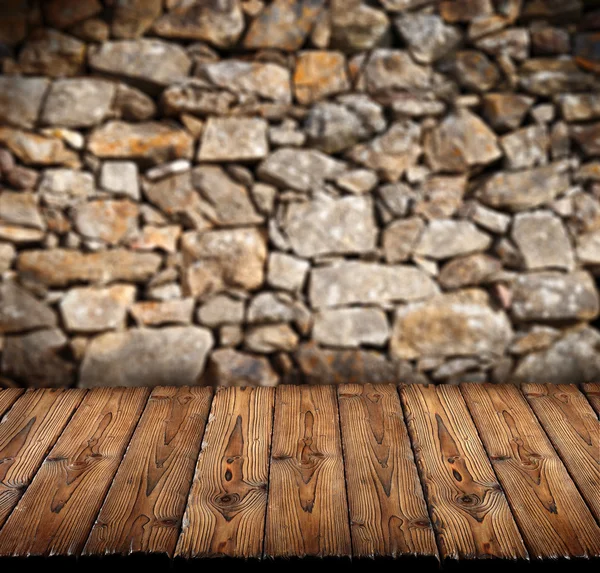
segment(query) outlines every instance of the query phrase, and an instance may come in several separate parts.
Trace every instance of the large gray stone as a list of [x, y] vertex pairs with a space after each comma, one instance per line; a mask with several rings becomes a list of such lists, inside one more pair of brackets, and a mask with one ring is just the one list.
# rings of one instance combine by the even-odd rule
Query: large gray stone
[[339, 199], [332, 199], [324, 195], [319, 195], [315, 200], [299, 203], [293, 203], [288, 207], [283, 228], [295, 253], [302, 257], [308, 258], [326, 254], [352, 254], [369, 252], [375, 250], [378, 231], [374, 216], [372, 200], [370, 198], [349, 196]]
[[409, 90], [423, 90], [431, 87], [432, 73], [429, 68], [416, 64], [406, 50], [378, 49], [373, 51], [363, 69], [361, 79], [368, 93], [374, 94], [387, 92], [396, 90], [400, 91]]
[[383, 346], [389, 337], [389, 327], [385, 313], [381, 309], [371, 308], [340, 308], [323, 310], [315, 315], [315, 320], [312, 334], [312, 338], [317, 342], [327, 346], [340, 347], [357, 347], [363, 344], [371, 346]]
[[438, 260], [485, 250], [491, 245], [491, 237], [476, 228], [473, 223], [467, 221], [438, 219], [431, 221], [422, 233], [414, 251], [416, 254]]
[[379, 264], [355, 261], [345, 261], [331, 266], [313, 269], [309, 289], [309, 298], [313, 308], [331, 307], [354, 304], [382, 304], [394, 302], [404, 302], [425, 299], [433, 296], [439, 291], [432, 279], [421, 270], [407, 265], [388, 266]]
[[28, 78], [16, 76], [0, 76], [0, 123], [28, 129], [34, 127], [37, 121], [41, 105], [50, 82], [45, 78]]
[[93, 339], [87, 348], [81, 368], [79, 386], [86, 388], [102, 386], [193, 386], [197, 384], [203, 372], [207, 356], [213, 345], [213, 337], [207, 329], [191, 326], [185, 327], [169, 327], [158, 329], [131, 329], [125, 332], [103, 334]]
[[267, 130], [268, 125], [265, 120], [258, 118], [218, 118], [210, 117], [204, 129], [202, 139], [198, 154], [198, 160], [202, 162], [237, 161], [252, 161], [263, 159], [268, 153]]
[[38, 193], [47, 205], [61, 208], [74, 206], [79, 203], [84, 202], [93, 196], [95, 192], [95, 186], [93, 174], [87, 172], [61, 168], [54, 168], [44, 170], [38, 189]]
[[42, 328], [51, 328], [57, 325], [56, 315], [52, 309], [37, 299], [26, 290], [15, 283], [11, 281], [0, 284], [0, 333], [11, 333], [22, 332]]

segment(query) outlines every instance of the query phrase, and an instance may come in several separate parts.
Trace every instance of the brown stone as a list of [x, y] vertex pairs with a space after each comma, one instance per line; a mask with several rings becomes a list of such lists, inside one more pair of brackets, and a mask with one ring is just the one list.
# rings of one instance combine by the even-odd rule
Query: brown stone
[[28, 0], [5, 0], [0, 6], [0, 44], [5, 44], [11, 46], [19, 43], [24, 40], [27, 34], [27, 22], [30, 9]]
[[416, 217], [394, 221], [384, 229], [382, 241], [385, 259], [389, 263], [398, 263], [407, 260], [411, 255], [425, 225], [421, 218]]
[[85, 44], [74, 38], [51, 29], [38, 29], [31, 33], [19, 54], [18, 65], [20, 71], [26, 74], [52, 77], [73, 76], [82, 73], [84, 68], [86, 49]]
[[501, 130], [510, 130], [515, 129], [520, 126], [527, 112], [534, 102], [533, 98], [519, 94], [507, 93], [490, 93], [483, 96], [483, 116], [490, 125], [496, 129]]
[[361, 0], [333, 0], [330, 7], [331, 21], [331, 46], [346, 51], [365, 51], [377, 47], [384, 39], [389, 31], [390, 24], [385, 12], [376, 9]]
[[596, 157], [600, 155], [600, 122], [594, 123], [582, 126], [573, 126], [571, 129], [571, 135], [587, 156]]
[[453, 259], [444, 265], [439, 274], [438, 279], [441, 286], [446, 289], [453, 289], [471, 286], [478, 286], [487, 283], [494, 275], [502, 270], [502, 265], [500, 261], [485, 254], [478, 253]]
[[299, 53], [293, 79], [296, 99], [302, 104], [309, 104], [331, 95], [346, 91], [350, 86], [346, 73], [344, 55], [339, 52], [317, 51], [308, 51]]
[[133, 202], [126, 200], [100, 200], [80, 204], [75, 209], [73, 216], [75, 226], [79, 233], [85, 237], [102, 241], [110, 245], [117, 245], [134, 234], [137, 230], [138, 206]]
[[231, 349], [220, 349], [213, 352], [210, 357], [208, 367], [203, 380], [204, 384], [222, 387], [253, 385], [258, 386], [276, 386], [279, 378], [271, 366], [267, 358], [241, 352]]
[[67, 28], [81, 21], [91, 17], [101, 12], [103, 8], [99, 0], [78, 0], [76, 3], [71, 0], [46, 0], [42, 6], [46, 21], [50, 26], [60, 29]]
[[115, 4], [111, 27], [112, 35], [117, 38], [121, 38], [126, 39], [139, 37], [150, 28], [156, 19], [160, 16], [162, 9], [162, 0], [119, 0]]
[[59, 165], [78, 166], [78, 157], [76, 153], [67, 149], [62, 140], [52, 137], [47, 137], [24, 131], [7, 127], [0, 127], [0, 144], [4, 145], [18, 158], [24, 163], [28, 165]]
[[143, 227], [140, 235], [135, 237], [129, 244], [132, 249], [146, 251], [161, 250], [171, 254], [177, 252], [177, 244], [182, 228], [178, 225], [171, 225], [163, 227], [158, 227], [147, 225]]
[[28, 78], [16, 76], [0, 76], [0, 123], [22, 128], [32, 128], [36, 124], [43, 99], [50, 83], [46, 78]]
[[11, 281], [0, 284], [0, 334], [22, 332], [42, 328], [51, 328], [57, 326], [57, 319], [53, 310], [17, 284]]
[[190, 324], [192, 321], [192, 315], [195, 302], [193, 298], [187, 298], [180, 300], [154, 301], [149, 301], [137, 302], [130, 307], [130, 312], [134, 320], [141, 326], [156, 326], [168, 324]]

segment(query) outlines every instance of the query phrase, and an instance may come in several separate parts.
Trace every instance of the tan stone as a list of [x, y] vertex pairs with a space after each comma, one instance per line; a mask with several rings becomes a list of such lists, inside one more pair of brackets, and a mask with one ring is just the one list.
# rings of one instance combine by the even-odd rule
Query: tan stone
[[81, 204], [76, 207], [73, 217], [76, 229], [85, 237], [99, 240], [111, 245], [118, 244], [134, 234], [137, 229], [138, 207], [135, 203], [127, 200], [99, 200]]
[[0, 127], [0, 144], [4, 145], [25, 164], [30, 165], [65, 165], [75, 167], [79, 165], [78, 156], [76, 153], [67, 149], [62, 140], [52, 137], [46, 137], [16, 129], [5, 127]]
[[130, 307], [130, 312], [133, 318], [139, 325], [148, 326], [157, 326], [167, 324], [190, 324], [192, 320], [192, 316], [194, 305], [194, 298], [187, 298], [180, 300], [154, 301], [149, 301], [137, 302]]
[[331, 95], [349, 90], [350, 85], [346, 75], [344, 55], [340, 52], [318, 51], [308, 51], [299, 53], [293, 79], [296, 99], [302, 104], [309, 104]]

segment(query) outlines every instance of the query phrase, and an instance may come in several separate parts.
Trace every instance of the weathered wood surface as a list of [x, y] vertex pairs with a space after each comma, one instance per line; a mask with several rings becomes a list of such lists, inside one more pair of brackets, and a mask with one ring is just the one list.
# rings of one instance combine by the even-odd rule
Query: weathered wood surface
[[541, 384], [527, 384], [522, 387], [523, 392], [555, 449], [558, 453], [595, 517], [600, 523], [600, 424], [595, 413], [583, 394], [573, 385], [564, 385], [548, 386]]
[[600, 531], [592, 515], [520, 390], [511, 384], [462, 384], [461, 389], [495, 471], [504, 489], [531, 556], [538, 558], [554, 558], [560, 556], [587, 557], [600, 554]]
[[225, 556], [240, 558], [338, 557], [437, 558], [444, 562], [485, 557], [520, 560], [583, 557], [600, 559], [599, 411], [600, 385], [527, 385], [397, 386], [365, 383], [336, 386], [281, 386], [277, 388], [224, 388], [217, 390], [202, 387], [61, 389], [0, 389], [0, 558], [34, 555], [91, 556], [142, 554], [183, 559]]
[[265, 555], [272, 557], [293, 556], [343, 556], [351, 554], [351, 546], [336, 393], [336, 388], [332, 386], [278, 386], [276, 393], [276, 403], [271, 456], [269, 498], [265, 545]]
[[527, 553], [503, 492], [495, 476], [461, 394], [457, 386], [410, 385], [401, 388], [401, 395], [423, 485], [437, 534], [442, 557], [454, 559], [487, 557], [492, 556], [502, 558], [525, 558]]
[[203, 557], [221, 555], [233, 557], [258, 558], [262, 556], [263, 539], [267, 498], [269, 455], [272, 431], [273, 406], [275, 390], [271, 388], [246, 388], [222, 388], [216, 393], [197, 466], [182, 530], [177, 549], [177, 555], [184, 557]]
[[68, 391], [61, 389], [45, 389], [37, 391], [27, 391], [18, 399], [0, 422], [0, 527], [5, 522], [33, 478], [42, 462], [85, 395], [85, 390]]
[[360, 557], [413, 555], [437, 557], [437, 548], [415, 463], [396, 388], [389, 385], [353, 384], [341, 386], [338, 392], [353, 549], [353, 554]]
[[84, 550], [85, 555], [137, 552], [173, 554], [177, 541], [204, 429], [207, 419], [212, 396], [211, 388], [171, 388], [156, 388], [150, 396], [146, 407]]

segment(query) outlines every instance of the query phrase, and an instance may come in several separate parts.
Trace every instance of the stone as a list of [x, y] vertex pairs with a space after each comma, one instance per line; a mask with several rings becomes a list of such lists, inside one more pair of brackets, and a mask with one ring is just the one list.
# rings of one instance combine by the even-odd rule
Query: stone
[[116, 285], [105, 288], [94, 288], [90, 287], [76, 288], [69, 290], [60, 303], [60, 309], [65, 327], [68, 332], [93, 333], [108, 330], [123, 330], [126, 325], [126, 317], [128, 309], [135, 300], [136, 288], [132, 285]]
[[490, 129], [479, 117], [465, 109], [460, 109], [445, 118], [438, 126], [425, 135], [424, 149], [428, 164], [436, 171], [465, 172], [470, 168], [479, 165], [486, 165], [498, 159], [502, 154], [497, 144], [496, 136]]
[[408, 45], [411, 54], [416, 61], [423, 64], [431, 64], [454, 50], [460, 41], [461, 36], [458, 28], [447, 25], [438, 15], [422, 13], [406, 13], [396, 19], [395, 24], [400, 34]]
[[17, 192], [3, 191], [0, 195], [0, 220], [7, 223], [40, 229], [41, 230], [45, 229], [45, 223], [38, 206], [39, 199], [36, 194], [28, 192]]
[[407, 215], [410, 207], [416, 198], [416, 194], [409, 186], [402, 183], [382, 185], [377, 189], [377, 193], [381, 202], [380, 205], [394, 217], [403, 217]]
[[278, 147], [285, 147], [296, 146], [300, 147], [304, 145], [306, 141], [306, 134], [298, 129], [297, 123], [292, 120], [286, 119], [278, 126], [269, 127], [268, 134], [268, 138], [271, 145]]
[[356, 261], [344, 261], [331, 266], [312, 269], [309, 287], [309, 299], [313, 308], [320, 308], [356, 304], [381, 304], [426, 299], [435, 295], [439, 291], [432, 279], [419, 269], [406, 265], [396, 265], [392, 266]]
[[576, 252], [578, 261], [584, 265], [600, 265], [600, 229], [598, 230], [589, 232], [578, 236], [577, 239]]
[[558, 100], [563, 117], [567, 122], [584, 121], [596, 119], [600, 119], [600, 94], [590, 93], [579, 94], [575, 93], [573, 94], [562, 94], [558, 96]]
[[262, 159], [268, 155], [267, 129], [268, 125], [265, 120], [257, 118], [220, 118], [210, 117], [204, 129], [198, 155], [198, 161], [254, 161]]
[[168, 43], [155, 39], [141, 39], [137, 40], [125, 40], [106, 42], [98, 46], [90, 46], [88, 58], [90, 67], [96, 72], [102, 73], [121, 78], [141, 88], [155, 90], [179, 81], [188, 75], [191, 65], [191, 61], [183, 48], [174, 44]]
[[[239, 97], [227, 91], [212, 91], [205, 81], [191, 78], [170, 86], [162, 93], [161, 100], [162, 107], [166, 115], [175, 116], [179, 114], [194, 114], [194, 116], [206, 116], [217, 115], [221, 116], [230, 115], [235, 106], [239, 103]], [[204, 123], [202, 129], [201, 134], [204, 128]]]
[[505, 154], [505, 163], [507, 168], [512, 169], [530, 168], [540, 165], [545, 165], [548, 161], [548, 151], [550, 144], [550, 139], [546, 126], [535, 125], [523, 128], [503, 136], [500, 140], [500, 144]]
[[255, 183], [251, 189], [251, 195], [258, 211], [265, 215], [270, 215], [274, 212], [275, 202], [278, 192], [274, 186], [261, 183]]
[[260, 325], [251, 327], [247, 332], [245, 336], [245, 346], [251, 351], [264, 354], [268, 354], [280, 351], [288, 352], [292, 351], [297, 347], [299, 339], [298, 336], [290, 326], [286, 324], [271, 324], [269, 325]]
[[531, 270], [550, 269], [554, 268], [568, 270], [572, 270], [575, 264], [573, 252], [569, 238], [560, 218], [549, 211], [540, 211], [521, 213], [514, 218], [511, 234], [513, 240], [519, 249], [524, 261], [526, 269]]
[[89, 173], [70, 169], [58, 168], [44, 170], [38, 189], [38, 193], [46, 205], [62, 208], [72, 206], [90, 199], [95, 193], [95, 185], [93, 176]]
[[204, 78], [214, 86], [241, 96], [252, 96], [267, 101], [289, 104], [292, 99], [290, 73], [286, 68], [277, 64], [268, 62], [250, 62], [239, 60], [231, 59], [222, 61], [205, 63], [199, 69], [199, 75]]
[[545, 326], [534, 325], [526, 332], [516, 333], [515, 341], [510, 345], [509, 353], [519, 355], [527, 354], [534, 351], [541, 350], [550, 346], [561, 337], [562, 331], [556, 328]]
[[383, 232], [382, 239], [383, 250], [386, 262], [392, 264], [403, 262], [408, 259], [413, 252], [416, 244], [425, 226], [421, 218], [416, 217], [405, 219], [397, 220], [388, 225]]
[[597, 317], [600, 311], [600, 298], [592, 277], [586, 271], [577, 271], [567, 274], [556, 272], [539, 272], [517, 276], [512, 286], [512, 314], [515, 320], [525, 322], [539, 322], [588, 321]]
[[34, 127], [37, 122], [41, 106], [50, 82], [45, 78], [30, 78], [15, 76], [0, 76], [0, 123], [21, 128], [30, 129]]
[[323, 310], [315, 315], [315, 320], [312, 334], [312, 338], [318, 343], [328, 346], [348, 348], [358, 347], [364, 344], [371, 346], [383, 346], [389, 338], [389, 328], [386, 316], [382, 310], [374, 308], [340, 308]]
[[181, 227], [178, 225], [172, 225], [161, 227], [157, 227], [145, 225], [140, 234], [128, 243], [131, 249], [146, 251], [161, 250], [168, 253], [176, 253], [178, 240], [181, 234]]
[[368, 5], [361, 0], [332, 0], [330, 9], [331, 27], [331, 46], [346, 52], [357, 52], [369, 50], [378, 46], [388, 34], [390, 24], [385, 12], [376, 9]]
[[138, 169], [136, 163], [129, 161], [106, 161], [102, 163], [99, 182], [102, 189], [114, 195], [127, 197], [135, 201], [140, 200], [140, 193], [138, 179]]
[[599, 48], [600, 44], [598, 34], [594, 32], [589, 33], [580, 33], [575, 35], [574, 40], [573, 52], [576, 62], [583, 68], [596, 73], [600, 73], [600, 65]]
[[494, 129], [503, 131], [515, 129], [519, 127], [528, 111], [534, 102], [533, 98], [519, 94], [509, 93], [491, 93], [483, 95], [482, 106], [483, 117]]
[[454, 215], [461, 205], [466, 189], [467, 179], [463, 176], [433, 176], [426, 179], [418, 188], [418, 193], [413, 208], [413, 214], [420, 215], [429, 220], [436, 219], [445, 219]]
[[51, 308], [36, 298], [28, 291], [12, 281], [0, 282], [0, 333], [5, 334], [24, 332], [44, 328], [52, 328], [57, 326], [57, 317]]
[[0, 243], [0, 274], [4, 273], [10, 269], [16, 256], [16, 249], [12, 244], [8, 243]]
[[414, 359], [424, 356], [478, 356], [484, 354], [503, 355], [513, 335], [509, 320], [504, 312], [492, 309], [487, 292], [477, 289], [468, 289], [446, 294], [442, 294], [423, 302], [416, 302], [397, 308], [390, 345], [391, 355], [401, 359]]
[[93, 17], [102, 11], [103, 7], [99, 0], [80, 0], [74, 3], [70, 0], [49, 0], [43, 3], [43, 10], [46, 22], [54, 28], [62, 29], [67, 28], [83, 20]]
[[398, 181], [404, 172], [416, 163], [421, 153], [420, 141], [421, 135], [421, 129], [420, 125], [410, 120], [404, 120], [393, 123], [387, 132], [365, 144], [360, 144], [351, 149], [346, 155], [353, 161], [378, 172], [385, 181], [392, 182]]
[[485, 92], [490, 90], [497, 84], [500, 79], [500, 72], [494, 63], [482, 53], [474, 50], [463, 50], [458, 52], [455, 56], [453, 64], [453, 70], [459, 84], [466, 89], [470, 91], [478, 91]]
[[31, 7], [26, 0], [5, 0], [0, 7], [0, 43], [4, 44], [8, 46], [13, 46], [23, 41], [27, 35], [28, 22], [31, 11]]
[[[491, 0], [442, 0], [439, 5], [440, 14], [445, 21], [450, 23], [465, 22], [470, 22], [475, 19], [485, 16], [491, 16], [494, 12], [493, 4]], [[381, 0], [386, 4], [389, 2], [406, 2], [406, 0]]]
[[73, 128], [91, 127], [99, 124], [109, 116], [115, 93], [115, 85], [111, 82], [105, 80], [89, 78], [67, 78], [54, 81], [46, 97], [40, 120], [46, 125], [55, 125]]
[[600, 122], [599, 122], [578, 126], [571, 126], [571, 136], [577, 143], [586, 156], [595, 157], [600, 156]]
[[375, 172], [367, 169], [354, 169], [337, 177], [335, 181], [336, 185], [345, 191], [355, 194], [360, 195], [368, 193], [374, 189], [378, 182], [378, 178]]
[[19, 160], [28, 165], [63, 165], [74, 166], [78, 165], [78, 158], [77, 154], [67, 149], [62, 141], [54, 137], [47, 137], [24, 131], [7, 127], [0, 127], [0, 144], [6, 146]]
[[517, 365], [510, 380], [516, 383], [571, 384], [575, 381], [582, 383], [591, 382], [596, 382], [600, 376], [600, 335], [597, 330], [590, 328], [571, 331], [547, 349], [532, 353], [522, 358]]
[[248, 386], [246, 385], [274, 387], [278, 384], [279, 378], [271, 366], [267, 358], [237, 351], [232, 349], [218, 349], [211, 353], [205, 379], [205, 383], [221, 387]]
[[576, 91], [597, 91], [596, 81], [593, 75], [582, 71], [572, 59], [533, 58], [524, 62], [519, 69], [519, 82], [522, 89], [534, 95], [547, 97], [566, 92]]
[[107, 41], [110, 35], [110, 27], [105, 21], [99, 18], [92, 18], [81, 21], [69, 29], [70, 33], [79, 39], [88, 42], [96, 42], [101, 43]]
[[257, 294], [251, 301], [248, 309], [247, 320], [248, 324], [265, 323], [270, 323], [297, 322], [302, 319], [303, 310], [299, 304], [294, 302], [294, 299], [286, 293], [268, 291]]
[[145, 121], [150, 119], [156, 115], [157, 110], [154, 101], [147, 95], [141, 91], [125, 84], [118, 84], [113, 102], [113, 111], [117, 117], [129, 121]]
[[331, 95], [346, 91], [351, 87], [346, 74], [346, 62], [343, 54], [339, 52], [317, 50], [300, 52], [297, 58], [293, 79], [295, 96], [298, 102], [305, 105], [321, 100]]
[[123, 386], [127, 387], [146, 386], [196, 386], [202, 374], [208, 354], [213, 346], [213, 337], [207, 329], [191, 326], [174, 326], [157, 329], [131, 329], [127, 331], [102, 334], [94, 338], [88, 346], [81, 368], [79, 386], [86, 388], [105, 386]]
[[537, 56], [542, 55], [550, 55], [567, 54], [571, 52], [571, 44], [569, 32], [565, 29], [546, 25], [541, 25], [531, 30], [531, 45], [533, 54]]
[[362, 124], [363, 128], [369, 130], [370, 133], [379, 133], [385, 131], [387, 126], [387, 122], [383, 106], [376, 102], [367, 95], [359, 94], [344, 94], [337, 97], [336, 101], [345, 107], [359, 118]]
[[505, 55], [518, 61], [526, 60], [529, 56], [530, 46], [530, 38], [529, 31], [525, 28], [512, 28], [491, 34], [485, 36], [477, 40], [476, 45], [477, 48], [495, 56]]
[[22, 190], [35, 188], [39, 177], [37, 171], [21, 166], [15, 166], [9, 173], [5, 174], [4, 178], [9, 185], [13, 188]]
[[182, 249], [186, 266], [186, 287], [191, 296], [204, 298], [228, 287], [241, 288], [252, 291], [257, 289], [263, 284], [265, 263], [267, 258], [266, 238], [262, 232], [255, 228], [242, 228], [211, 231], [203, 233], [189, 232], [183, 234]]
[[315, 150], [302, 150], [291, 148], [280, 148], [268, 156], [258, 167], [257, 174], [260, 179], [276, 186], [302, 192], [307, 192], [315, 188], [321, 187], [325, 181], [333, 180], [339, 175], [345, 171], [345, 163]]
[[259, 224], [263, 222], [263, 218], [256, 210], [245, 187], [234, 182], [224, 171], [221, 167], [213, 166], [201, 166], [192, 171], [192, 185], [207, 203], [205, 214], [216, 226], [233, 226]]
[[191, 298], [179, 300], [155, 301], [143, 301], [132, 304], [129, 308], [131, 315], [138, 326], [160, 326], [168, 324], [177, 325], [175, 324], [186, 325], [192, 323], [192, 317], [195, 301]]
[[378, 49], [373, 51], [363, 68], [361, 76], [361, 81], [365, 86], [367, 92], [371, 94], [383, 93], [396, 90], [424, 90], [431, 87], [432, 74], [429, 68], [416, 64], [406, 50]]
[[550, 203], [553, 199], [567, 190], [570, 185], [569, 176], [566, 163], [559, 162], [545, 166], [517, 172], [498, 172], [491, 176], [478, 190], [476, 195], [479, 200], [492, 208], [505, 209], [513, 212], [517, 212], [534, 208]]
[[315, 200], [299, 203], [293, 203], [288, 207], [283, 225], [283, 229], [289, 240], [294, 252], [301, 257], [308, 258], [330, 254], [354, 254], [370, 252], [375, 250], [378, 232], [371, 199], [366, 197], [344, 197], [340, 199], [332, 199], [324, 195], [319, 195]]
[[29, 387], [67, 387], [73, 384], [75, 373], [75, 366], [61, 356], [67, 347], [68, 339], [59, 329], [53, 328], [24, 334], [5, 337], [2, 358], [2, 374], [18, 381]]
[[13, 225], [0, 223], [0, 240], [18, 243], [36, 243], [42, 241], [44, 238], [45, 232], [35, 229]]
[[138, 208], [136, 204], [128, 200], [99, 200], [80, 204], [75, 207], [73, 218], [77, 231], [86, 238], [95, 239], [111, 245], [116, 245], [124, 241], [137, 232], [138, 224]]
[[310, 145], [326, 153], [336, 153], [349, 148], [360, 141], [368, 138], [373, 132], [369, 127], [364, 125], [359, 116], [345, 106], [328, 102], [322, 102], [312, 107], [306, 117], [304, 129]]
[[55, 30], [39, 28], [31, 33], [20, 51], [18, 61], [18, 68], [21, 73], [29, 75], [36, 75], [48, 77], [60, 77], [73, 76], [83, 73], [86, 54], [86, 47], [84, 43], [70, 36], [61, 33]]
[[182, 3], [159, 18], [153, 26], [153, 32], [162, 37], [184, 40], [195, 40], [208, 42], [219, 48], [228, 48], [233, 46], [240, 37], [244, 29], [244, 17], [238, 0], [217, 0], [208, 2]]
[[440, 260], [485, 250], [491, 245], [491, 238], [487, 234], [480, 231], [470, 221], [454, 220], [432, 220], [422, 233], [414, 251], [418, 255], [431, 258], [435, 260]]
[[21, 277], [32, 280], [51, 287], [60, 287], [75, 283], [93, 283], [104, 284], [117, 281], [136, 282], [145, 282], [157, 272], [161, 262], [161, 257], [152, 253], [140, 253], [132, 252], [122, 249], [117, 249], [92, 253], [84, 253], [67, 249], [52, 249], [48, 250], [27, 250], [20, 253], [17, 262], [17, 269]]
[[455, 289], [486, 284], [496, 275], [502, 271], [502, 265], [500, 261], [488, 255], [481, 253], [473, 254], [453, 259], [446, 263], [441, 270], [438, 277], [439, 284], [445, 289]]
[[267, 279], [267, 283], [274, 288], [295, 292], [302, 291], [310, 265], [307, 261], [288, 254], [274, 251], [270, 253], [268, 261]]
[[150, 29], [155, 20], [161, 15], [162, 8], [162, 4], [161, 0], [120, 0], [115, 3], [111, 26], [112, 35], [116, 38], [136, 38], [140, 36]]
[[234, 299], [226, 295], [217, 295], [211, 298], [199, 307], [197, 313], [197, 320], [204, 325], [213, 328], [219, 326], [230, 324], [239, 324], [243, 323], [245, 314], [245, 306], [243, 300]]
[[399, 382], [397, 368], [379, 352], [364, 350], [332, 350], [322, 349], [312, 342], [301, 345], [295, 353], [294, 357], [303, 376], [304, 382], [308, 384], [364, 384], [366, 380], [372, 383], [392, 383]]
[[88, 140], [88, 150], [99, 158], [133, 159], [146, 164], [153, 165], [163, 163], [179, 158], [191, 159], [193, 151], [193, 138], [185, 131], [166, 124], [156, 122], [138, 123], [134, 124], [120, 121], [111, 121], [98, 128], [94, 129]]
[[145, 174], [146, 179], [150, 181], [156, 181], [172, 175], [183, 173], [191, 169], [191, 162], [186, 159], [179, 159], [177, 160], [150, 168]]

